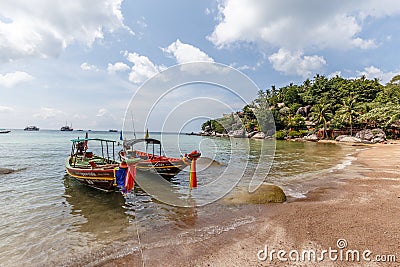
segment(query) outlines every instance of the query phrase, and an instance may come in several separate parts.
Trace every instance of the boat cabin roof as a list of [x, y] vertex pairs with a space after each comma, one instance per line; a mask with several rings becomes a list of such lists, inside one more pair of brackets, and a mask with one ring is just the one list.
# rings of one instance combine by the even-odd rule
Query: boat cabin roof
[[150, 138], [143, 138], [141, 139], [136, 139], [124, 140], [123, 142], [124, 146], [132, 146], [138, 143], [145, 142], [148, 144], [161, 144], [161, 142], [159, 140]]
[[115, 143], [117, 141], [112, 140], [97, 138], [85, 138], [79, 139], [80, 138], [76, 139], [72, 139], [71, 141], [74, 143], [85, 141], [102, 141]]

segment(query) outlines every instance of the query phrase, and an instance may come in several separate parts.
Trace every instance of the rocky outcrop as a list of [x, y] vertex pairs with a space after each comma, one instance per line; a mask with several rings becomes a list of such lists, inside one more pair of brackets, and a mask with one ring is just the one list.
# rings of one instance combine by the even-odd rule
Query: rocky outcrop
[[359, 138], [347, 135], [341, 135], [337, 137], [336, 138], [335, 140], [339, 142], [358, 143], [361, 143], [361, 139], [359, 139]]
[[297, 109], [296, 114], [300, 114], [302, 117], [307, 118], [309, 113], [311, 109], [311, 105], [306, 105], [308, 106], [298, 108], [298, 111]]
[[230, 138], [231, 137], [242, 138], [246, 137], [246, 131], [243, 129], [238, 129], [240, 130], [236, 130], [229, 133]]
[[356, 135], [356, 137], [363, 141], [374, 143], [384, 142], [386, 139], [386, 135], [384, 131], [381, 129], [378, 128], [374, 129], [367, 129], [359, 131]]
[[0, 175], [9, 174], [20, 171], [27, 169], [25, 168], [19, 169], [13, 170], [15, 169], [1, 168], [0, 169]]
[[15, 170], [4, 168], [0, 168], [0, 174], [9, 174], [15, 172]]

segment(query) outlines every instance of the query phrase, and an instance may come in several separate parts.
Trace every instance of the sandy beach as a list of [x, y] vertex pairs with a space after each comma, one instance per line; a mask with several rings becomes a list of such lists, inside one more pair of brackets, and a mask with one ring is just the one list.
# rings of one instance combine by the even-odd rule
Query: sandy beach
[[[356, 153], [356, 159], [352, 165], [343, 170], [339, 180], [327, 182], [311, 192], [303, 199], [290, 199], [282, 204], [250, 205], [239, 210], [237, 216], [249, 216], [255, 219], [228, 231], [214, 235], [198, 242], [184, 242], [163, 247], [151, 248], [144, 248], [145, 266], [400, 266], [400, 144], [378, 144]], [[100, 266], [142, 266], [141, 257], [138, 252], [124, 257], [111, 260]], [[301, 254], [305, 251], [315, 251], [317, 260], [301, 260]], [[280, 260], [277, 253], [280, 249], [280, 254]], [[359, 260], [355, 251], [359, 253]], [[299, 253], [298, 259], [295, 250]], [[221, 214], [221, 219], [226, 215]], [[276, 251], [271, 255], [272, 250]]]

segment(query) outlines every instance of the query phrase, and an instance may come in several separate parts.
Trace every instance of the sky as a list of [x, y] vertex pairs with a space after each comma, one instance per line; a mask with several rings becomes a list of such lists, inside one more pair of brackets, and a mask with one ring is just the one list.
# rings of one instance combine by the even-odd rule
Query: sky
[[[341, 0], [331, 1], [309, 0], [221, 0], [217, 1], [145, 0], [128, 1], [118, 0], [34, 0], [30, 1], [14, 0], [2, 0], [0, 4], [0, 128], [23, 128], [28, 125], [35, 125], [43, 129], [58, 129], [66, 123], [76, 129], [108, 130], [122, 128], [127, 108], [137, 92], [145, 85], [147, 80], [175, 65], [196, 61], [220, 63], [235, 68], [251, 79], [258, 88], [264, 90], [274, 85], [279, 87], [313, 78], [317, 73], [329, 77], [338, 75], [347, 78], [356, 78], [364, 75], [368, 78], [378, 78], [383, 85], [400, 72], [400, 0]], [[217, 117], [238, 107], [228, 103], [226, 110], [202, 103], [198, 102], [199, 109], [207, 108], [207, 117]], [[155, 121], [148, 125], [151, 131], [158, 131], [163, 127]], [[197, 131], [201, 121], [184, 129]], [[149, 89], [147, 101], [154, 101]], [[208, 91], [202, 91], [201, 86], [198, 91], [201, 97]], [[176, 99], [170, 105], [172, 110], [176, 103]], [[256, 89], [248, 94], [256, 96]], [[226, 101], [236, 101], [227, 96]], [[143, 118], [133, 118], [139, 121]]]

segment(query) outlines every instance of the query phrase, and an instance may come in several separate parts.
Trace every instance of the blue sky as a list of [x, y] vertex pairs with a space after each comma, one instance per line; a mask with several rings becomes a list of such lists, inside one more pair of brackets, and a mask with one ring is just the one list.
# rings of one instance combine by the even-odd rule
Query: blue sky
[[[75, 0], [66, 1], [56, 0], [11, 1], [5, 0], [0, 2], [0, 128], [22, 128], [28, 125], [36, 125], [43, 129], [59, 129], [67, 121], [76, 129], [121, 129], [125, 111], [133, 95], [146, 80], [159, 72], [177, 64], [195, 61], [217, 62], [234, 67], [246, 74], [261, 89], [301, 82], [317, 73], [328, 76], [337, 75], [347, 78], [354, 78], [364, 75], [368, 78], [378, 78], [384, 84], [400, 71], [400, 57], [398, 51], [400, 45], [400, 2], [395, 0], [359, 0], [349, 1], [289, 0], [276, 1], [272, 0], [169, 1]], [[211, 106], [207, 107], [208, 113], [215, 109], [215, 116], [219, 116], [222, 109]], [[149, 129], [157, 131], [162, 128], [155, 122]]]

